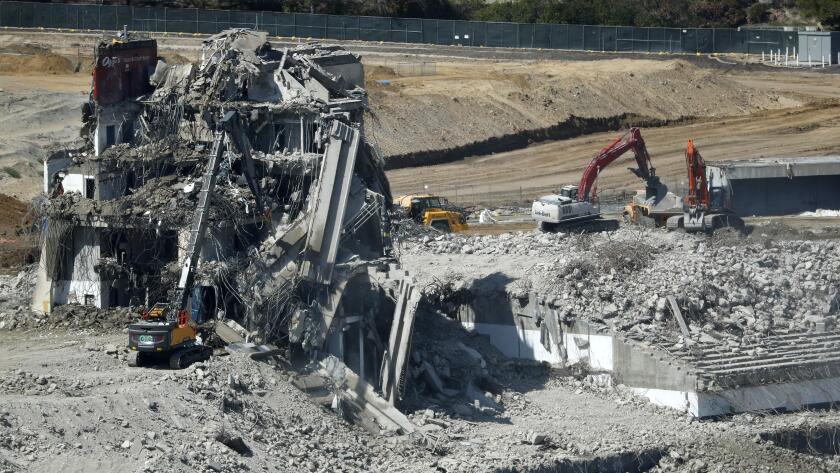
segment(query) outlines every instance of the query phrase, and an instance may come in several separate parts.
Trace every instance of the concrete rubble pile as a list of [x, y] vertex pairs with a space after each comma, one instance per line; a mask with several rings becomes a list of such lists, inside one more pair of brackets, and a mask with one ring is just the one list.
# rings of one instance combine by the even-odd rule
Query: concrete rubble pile
[[840, 348], [837, 319], [840, 314], [840, 252], [836, 240], [758, 227], [747, 237], [723, 232], [711, 237], [622, 226], [618, 231], [593, 234], [541, 234], [533, 231], [489, 236], [444, 235], [415, 237], [415, 245], [403, 244], [403, 259], [423, 288], [422, 309], [434, 310], [487, 337], [499, 351], [510, 357], [535, 360], [599, 377], [596, 383], [621, 385], [659, 405], [683, 411], [700, 418], [758, 410], [795, 410], [835, 402], [840, 382]]
[[[834, 325], [837, 309], [831, 304], [840, 283], [840, 250], [836, 242], [829, 240], [742, 240], [734, 243], [684, 234], [626, 228], [617, 232], [591, 235], [542, 234], [537, 232], [483, 236], [442, 235], [436, 238], [422, 237], [414, 248], [407, 245], [404, 251], [417, 254], [425, 252], [454, 255], [453, 259], [467, 259], [469, 255], [539, 256], [529, 272], [490, 289], [504, 292], [512, 299], [527, 297], [529, 292], [538, 294], [567, 321], [579, 318], [602, 323], [652, 343], [668, 341], [675, 344], [683, 337], [672, 316], [667, 296], [675, 297], [691, 331], [689, 339], [700, 340], [728, 339], [735, 346], [745, 339], [783, 330], [809, 330], [820, 324]], [[429, 287], [434, 299], [464, 299], [464, 290], [475, 290], [475, 281], [469, 276], [456, 274], [440, 277], [449, 285], [442, 295], [437, 284]]]
[[[33, 423], [25, 413], [14, 408], [0, 410], [0, 445], [3, 451], [0, 464], [8, 471], [25, 471], [28, 465], [39, 471], [51, 471], [51, 459], [79, 454], [77, 467], [82, 467], [113, 454], [132, 471], [150, 472], [157, 471], [189, 472], [194, 471], [296, 471], [319, 472], [424, 471], [430, 459], [426, 450], [407, 442], [395, 453], [393, 439], [375, 437], [310, 402], [305, 395], [285, 381], [290, 374], [270, 364], [254, 363], [245, 355], [218, 357], [174, 373], [149, 370], [126, 373], [113, 345], [97, 346], [95, 339], [65, 350], [64, 354], [78, 362], [67, 365], [65, 371], [57, 372], [38, 367], [31, 371], [19, 369], [0, 370], [0, 395], [34, 397], [43, 403], [37, 414], [44, 424]], [[125, 399], [115, 395], [124, 389], [130, 393]], [[67, 422], [67, 415], [76, 420]]]
[[[216, 447], [187, 452], [197, 464], [213, 462], [224, 468], [236, 469], [242, 465], [240, 455], [251, 456], [253, 448], [262, 447], [268, 456], [281, 458], [290, 471], [369, 471], [374, 467], [385, 471], [385, 463], [395, 463], [394, 467], [401, 466], [403, 458], [391, 456], [388, 446], [371, 444], [361, 437], [361, 432], [354, 432], [343, 425], [340, 419], [330, 416], [302, 398], [302, 394], [280, 380], [272, 372], [250, 362], [244, 357], [235, 356], [221, 361], [214, 360], [194, 365], [176, 376], [186, 383], [187, 390], [201, 397], [220, 401], [222, 415], [209, 419], [200, 433], [202, 443]], [[262, 400], [270, 391], [275, 398], [283, 400], [282, 404], [267, 405]], [[407, 444], [404, 455], [409, 457], [423, 453]], [[247, 433], [248, 440], [243, 439], [240, 433]]]
[[504, 388], [497, 378], [510, 378], [512, 373], [505, 371], [510, 361], [490, 344], [485, 337], [471, 334], [455, 322], [426, 311], [419, 321], [412, 346], [412, 354], [407, 375], [413, 380], [406, 396], [406, 409], [421, 412], [419, 424], [441, 425], [429, 420], [430, 415], [423, 410], [429, 406], [436, 406], [452, 415], [467, 417], [484, 414], [495, 415], [504, 411], [500, 396]]
[[363, 114], [367, 107], [363, 68], [358, 57], [336, 46], [309, 45], [273, 50], [265, 33], [230, 29], [205, 40], [199, 64], [170, 65], [157, 58], [156, 42], [122, 35], [98, 43], [91, 101], [84, 107], [83, 147], [54, 153], [45, 164], [46, 222], [32, 305], [35, 313], [79, 315], [79, 309], [141, 308], [172, 299], [198, 217], [206, 207], [207, 236], [200, 244], [200, 257], [190, 298], [191, 315], [198, 322], [227, 319], [253, 343], [285, 346], [290, 357], [311, 360], [332, 353], [393, 406], [404, 391], [403, 376], [418, 295], [392, 255], [389, 214], [392, 199], [381, 159], [365, 134]]
[[19, 272], [15, 275], [0, 275], [0, 330], [12, 330], [22, 325], [27, 324], [32, 314], [27, 308], [27, 301], [31, 299], [31, 291], [34, 278], [34, 268], [30, 267]]

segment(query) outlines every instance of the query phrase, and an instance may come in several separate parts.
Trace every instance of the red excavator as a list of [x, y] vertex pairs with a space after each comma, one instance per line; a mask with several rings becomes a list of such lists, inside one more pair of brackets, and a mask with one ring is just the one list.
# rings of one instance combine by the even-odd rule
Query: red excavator
[[712, 233], [718, 229], [728, 227], [743, 231], [745, 222], [730, 209], [723, 187], [711, 185], [707, 178], [705, 162], [693, 142], [689, 139], [686, 151], [686, 160], [688, 176], [688, 193], [684, 199], [684, 211], [682, 215], [670, 217], [667, 222], [667, 229], [672, 230], [682, 228], [687, 232], [699, 232]]
[[646, 182], [646, 196], [657, 200], [666, 190], [657, 177], [639, 128], [631, 128], [627, 133], [617, 139], [593, 158], [585, 170], [578, 186], [570, 185], [563, 186], [558, 193], [541, 197], [532, 203], [532, 216], [539, 224], [541, 231], [562, 231], [566, 230], [595, 231], [613, 230], [618, 228], [618, 220], [602, 219], [596, 196], [596, 183], [600, 172], [628, 151], [633, 151], [638, 168], [628, 169]]

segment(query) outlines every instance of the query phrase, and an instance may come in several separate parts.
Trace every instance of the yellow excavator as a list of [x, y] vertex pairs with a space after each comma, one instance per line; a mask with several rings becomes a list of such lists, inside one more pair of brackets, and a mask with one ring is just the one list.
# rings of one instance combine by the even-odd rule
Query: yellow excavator
[[466, 220], [466, 211], [452, 204], [445, 198], [428, 194], [426, 195], [407, 195], [395, 199], [394, 204], [402, 209], [406, 216], [419, 224], [431, 227], [445, 233], [466, 231], [468, 227]]
[[148, 311], [144, 313], [140, 321], [133, 323], [129, 325], [129, 351], [128, 364], [133, 367], [148, 365], [158, 361], [166, 361], [171, 369], [179, 369], [184, 368], [197, 361], [207, 360], [212, 354], [213, 349], [198, 342], [198, 326], [189, 316], [186, 310], [180, 310], [175, 317], [172, 316], [173, 306], [167, 303], [157, 303]]
[[224, 138], [226, 133], [243, 157], [245, 176], [255, 197], [257, 208], [263, 209], [262, 200], [254, 179], [253, 162], [239, 113], [232, 111], [226, 113], [217, 124], [211, 153], [208, 161], [190, 231], [188, 243], [175, 298], [172, 302], [160, 302], [144, 313], [140, 320], [129, 325], [128, 331], [130, 352], [128, 359], [129, 366], [140, 366], [166, 360], [171, 369], [184, 368], [195, 362], [208, 359], [212, 354], [212, 348], [201, 343], [199, 336], [199, 325], [192, 317], [189, 309], [195, 274], [204, 238], [207, 231], [210, 202], [225, 149]]

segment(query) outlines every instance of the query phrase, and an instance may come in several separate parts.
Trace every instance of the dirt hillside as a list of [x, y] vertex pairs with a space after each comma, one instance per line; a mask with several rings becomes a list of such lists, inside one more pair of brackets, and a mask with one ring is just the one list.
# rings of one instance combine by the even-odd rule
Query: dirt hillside
[[[629, 113], [664, 119], [745, 115], [757, 111], [797, 106], [799, 102], [770, 90], [753, 88], [725, 77], [718, 71], [701, 69], [683, 60], [614, 59], [591, 61], [548, 61], [511, 63], [476, 61], [469, 62], [403, 63], [392, 59], [381, 63], [379, 57], [365, 58], [368, 75], [367, 87], [371, 97], [372, 115], [367, 128], [386, 156], [432, 149], [444, 149], [484, 139], [553, 125], [573, 115], [580, 117], [606, 117]], [[419, 73], [421, 69], [432, 75], [403, 77], [399, 74]]]
[[14, 270], [18, 267], [33, 261], [33, 252], [35, 248], [35, 238], [30, 236], [26, 230], [32, 223], [28, 205], [15, 198], [0, 193], [0, 272], [7, 270]]
[[[837, 118], [840, 108], [834, 100], [797, 109], [768, 111], [743, 117], [715, 119], [679, 126], [641, 129], [658, 175], [676, 192], [685, 186], [685, 168], [684, 155], [687, 139], [693, 139], [707, 162], [779, 156], [814, 156], [840, 153], [840, 122]], [[513, 151], [473, 157], [447, 164], [389, 171], [388, 176], [395, 196], [416, 192], [427, 184], [430, 190], [467, 204], [482, 203], [493, 205], [521, 203], [568, 183], [577, 183], [585, 166], [599, 150], [611, 143], [621, 133], [609, 132], [588, 135], [568, 140], [552, 141]], [[642, 182], [626, 169], [635, 163], [629, 153], [600, 174], [598, 187], [603, 196], [605, 192], [630, 191], [642, 187]]]
[[[823, 155], [833, 147], [828, 142], [807, 142], [761, 131], [775, 128], [761, 126], [762, 113], [794, 109], [812, 101], [837, 95], [836, 76], [795, 71], [758, 74], [737, 69], [702, 68], [682, 59], [601, 58], [594, 53], [585, 60], [523, 60], [455, 59], [450, 56], [431, 56], [365, 52], [363, 56], [372, 113], [367, 118], [366, 131], [386, 157], [429, 150], [442, 150], [533, 129], [544, 129], [573, 116], [582, 117], [612, 117], [625, 113], [657, 119], [700, 117], [699, 124], [712, 117], [757, 117], [743, 121], [761, 134], [760, 147]], [[5, 112], [0, 119], [0, 182], [3, 192], [27, 200], [40, 191], [42, 150], [49, 144], [70, 142], [78, 137], [80, 106], [87, 98], [90, 85], [88, 57], [93, 47], [75, 36], [48, 37], [12, 33], [0, 34], [0, 58], [17, 65], [25, 55], [33, 68], [19, 67], [0, 71], [0, 106]], [[553, 151], [536, 151], [537, 164], [508, 160], [534, 154], [534, 150], [520, 150], [475, 162], [477, 167], [462, 168], [466, 163], [423, 171], [426, 183], [441, 188], [461, 187], [458, 195], [499, 192], [524, 192], [552, 185], [560, 178]], [[161, 54], [176, 62], [195, 58], [201, 38], [168, 38], [160, 40]], [[676, 176], [685, 138], [682, 134], [670, 140], [662, 172]], [[567, 166], [579, 166], [608, 141], [610, 136], [586, 138]], [[390, 172], [398, 193], [417, 183], [415, 170]], [[727, 133], [727, 118], [718, 124], [723, 142], [744, 139]], [[720, 150], [724, 157], [734, 157], [751, 143]], [[834, 121], [809, 122], [807, 132], [816, 133]], [[80, 72], [68, 72], [68, 63], [78, 66]]]
[[78, 138], [81, 117], [80, 106], [87, 99], [90, 77], [84, 73], [27, 75], [0, 73], [0, 109], [4, 112], [0, 117], [0, 189], [5, 193], [28, 201], [41, 191], [42, 161], [45, 157], [45, 148], [56, 143], [66, 143]]
[[17, 47], [10, 47], [3, 50], [0, 54], [0, 74], [32, 74], [36, 75], [45, 74], [67, 74], [76, 72], [76, 66], [67, 58], [57, 54], [37, 48]]

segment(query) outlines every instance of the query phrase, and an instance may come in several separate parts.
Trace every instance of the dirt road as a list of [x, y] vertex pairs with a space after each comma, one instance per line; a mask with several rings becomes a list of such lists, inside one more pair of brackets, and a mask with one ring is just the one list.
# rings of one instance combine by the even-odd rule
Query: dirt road
[[[679, 187], [685, 176], [684, 152], [687, 139], [693, 139], [707, 161], [783, 156], [814, 156], [840, 153], [840, 108], [834, 100], [798, 108], [760, 112], [748, 116], [709, 120], [689, 125], [647, 129], [642, 131], [658, 174], [672, 187]], [[584, 167], [600, 149], [610, 144], [620, 133], [601, 133], [567, 140], [546, 143], [515, 151], [471, 158], [450, 164], [388, 171], [388, 176], [395, 194], [400, 195], [418, 191], [418, 186], [428, 185], [430, 191], [442, 194], [463, 204], [480, 202], [493, 204], [514, 203], [530, 199], [566, 183], [577, 183]], [[642, 183], [625, 169], [633, 164], [632, 156], [628, 155], [600, 175], [599, 184], [600, 191], [635, 190]]]

